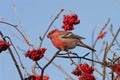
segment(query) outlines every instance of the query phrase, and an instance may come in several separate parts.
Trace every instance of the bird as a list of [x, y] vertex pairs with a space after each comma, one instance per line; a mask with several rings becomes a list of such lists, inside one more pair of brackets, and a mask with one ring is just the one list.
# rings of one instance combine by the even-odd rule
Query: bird
[[62, 31], [57, 29], [53, 29], [55, 30], [50, 31], [47, 36], [49, 38], [50, 38], [51, 41], [54, 46], [58, 49], [63, 51], [67, 51], [66, 52], [70, 50], [71, 49], [73, 49], [77, 46], [83, 47], [88, 49], [94, 52], [95, 50], [96, 52], [96, 50], [86, 44], [81, 41], [82, 39], [86, 39], [85, 38], [78, 35], [76, 35], [71, 32], [67, 31]]

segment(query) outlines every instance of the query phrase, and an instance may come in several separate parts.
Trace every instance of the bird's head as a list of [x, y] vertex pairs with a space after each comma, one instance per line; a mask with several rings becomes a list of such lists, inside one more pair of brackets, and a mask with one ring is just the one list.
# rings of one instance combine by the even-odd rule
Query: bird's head
[[50, 31], [47, 36], [47, 37], [51, 39], [57, 31], [58, 32], [60, 31], [56, 29], [55, 29], [51, 31]]

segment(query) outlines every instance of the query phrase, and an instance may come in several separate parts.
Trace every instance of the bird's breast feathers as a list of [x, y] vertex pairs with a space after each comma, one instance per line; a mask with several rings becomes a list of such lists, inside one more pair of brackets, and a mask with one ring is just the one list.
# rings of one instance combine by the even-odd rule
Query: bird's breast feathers
[[54, 38], [56, 39], [52, 39], [52, 42], [55, 47], [62, 50], [63, 49], [70, 49], [75, 48], [76, 44], [77, 43], [72, 40], [74, 39], [64, 38], [63, 38], [59, 36], [59, 37]]

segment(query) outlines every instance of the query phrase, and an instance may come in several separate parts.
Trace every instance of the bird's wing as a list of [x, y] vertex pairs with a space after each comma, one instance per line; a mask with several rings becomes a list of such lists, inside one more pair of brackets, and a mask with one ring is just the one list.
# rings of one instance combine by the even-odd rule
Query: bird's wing
[[67, 38], [76, 39], [85, 39], [85, 38], [78, 35], [76, 35], [71, 32], [64, 32], [62, 33], [61, 34], [62, 39], [63, 38]]

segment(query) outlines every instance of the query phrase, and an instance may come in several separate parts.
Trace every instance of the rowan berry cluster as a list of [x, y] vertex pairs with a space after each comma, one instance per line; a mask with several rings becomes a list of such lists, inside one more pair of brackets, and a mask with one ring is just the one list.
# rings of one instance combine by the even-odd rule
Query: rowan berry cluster
[[110, 67], [119, 77], [120, 75], [120, 62], [118, 63], [117, 63]]
[[9, 43], [2, 40], [0, 40], [0, 53], [3, 51], [7, 50], [7, 48], [11, 45]]
[[79, 77], [77, 78], [80, 80], [95, 80], [95, 78], [93, 74], [94, 68], [92, 67], [88, 67], [90, 66], [86, 63], [82, 64], [81, 64], [76, 67], [76, 69], [71, 73], [73, 74]]
[[74, 14], [70, 15], [64, 15], [63, 24], [62, 28], [66, 31], [70, 30], [74, 30], [74, 25], [75, 25], [80, 23], [80, 19], [79, 21], [78, 18], [77, 14]]
[[25, 56], [28, 57], [34, 61], [37, 61], [43, 57], [45, 52], [47, 49], [46, 48], [43, 48], [39, 49], [35, 50], [37, 49], [30, 50], [32, 51], [28, 50], [25, 54]]
[[[41, 80], [41, 76], [35, 75], [30, 75], [29, 77], [24, 79], [25, 80]], [[43, 80], [49, 80], [49, 76], [43, 76]]]

